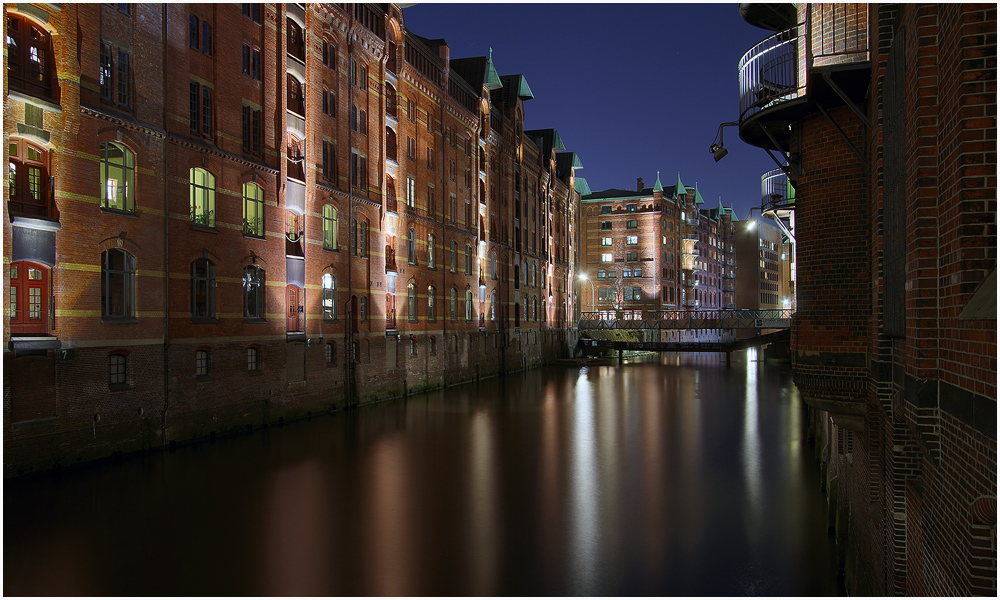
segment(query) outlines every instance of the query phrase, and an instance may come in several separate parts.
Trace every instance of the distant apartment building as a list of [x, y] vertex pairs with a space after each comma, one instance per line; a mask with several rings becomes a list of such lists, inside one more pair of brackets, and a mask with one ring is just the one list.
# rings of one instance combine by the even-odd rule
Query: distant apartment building
[[399, 4], [73, 4], [4, 4], [7, 27], [4, 133], [8, 149], [4, 221], [4, 475], [234, 431], [537, 364], [564, 353], [572, 345], [578, 201], [574, 173], [581, 163], [553, 129], [525, 130], [525, 105], [533, 96], [523, 76], [498, 74], [491, 56], [452, 58], [445, 41], [425, 39], [405, 29]]
[[580, 272], [587, 278], [580, 288], [582, 312], [599, 312], [603, 318], [641, 318], [644, 311], [732, 308], [735, 301], [735, 290], [732, 284], [735, 268], [732, 211], [719, 203], [718, 208], [706, 209], [698, 187], [685, 186], [678, 175], [676, 183], [665, 188], [658, 177], [653, 187], [647, 189], [639, 178], [636, 190], [610, 189], [581, 196]]
[[758, 216], [735, 223], [736, 266], [736, 307], [740, 309], [777, 309], [790, 308], [792, 303], [789, 285], [789, 268], [788, 251], [782, 231], [768, 220]]

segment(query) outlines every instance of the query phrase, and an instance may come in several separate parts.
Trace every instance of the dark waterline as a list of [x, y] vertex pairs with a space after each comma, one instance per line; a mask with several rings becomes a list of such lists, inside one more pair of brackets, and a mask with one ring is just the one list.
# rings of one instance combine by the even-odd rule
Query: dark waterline
[[817, 466], [806, 438], [805, 411], [785, 368], [764, 365], [741, 353], [728, 370], [716, 355], [675, 355], [620, 367], [546, 368], [466, 385], [169, 452], [4, 485], [4, 595], [333, 595], [597, 595], [828, 596], [841, 594]]

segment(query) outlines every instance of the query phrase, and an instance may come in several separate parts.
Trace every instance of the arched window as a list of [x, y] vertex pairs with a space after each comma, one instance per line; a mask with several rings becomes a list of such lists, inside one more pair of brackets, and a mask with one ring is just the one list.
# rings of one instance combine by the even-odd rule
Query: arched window
[[533, 287], [537, 285], [536, 281], [536, 267], [535, 263], [531, 263], [531, 284]]
[[360, 254], [363, 258], [368, 256], [368, 220], [362, 220], [360, 224], [360, 238], [359, 242], [360, 246]]
[[195, 224], [215, 228], [215, 178], [213, 174], [202, 168], [191, 168], [189, 177], [190, 185], [190, 202], [191, 222]]
[[7, 52], [8, 66], [7, 75], [10, 89], [24, 92], [34, 96], [54, 99], [54, 77], [55, 73], [54, 56], [51, 37], [45, 29], [18, 15], [7, 13]]
[[10, 334], [21, 335], [45, 334], [48, 326], [49, 268], [43, 264], [26, 261], [15, 261], [10, 263], [10, 282], [8, 307], [10, 318]]
[[113, 387], [118, 386], [122, 386], [127, 384], [127, 374], [128, 368], [127, 355], [120, 352], [109, 354], [109, 385]]
[[265, 271], [257, 265], [249, 265], [244, 268], [243, 279], [244, 317], [250, 319], [265, 319]]
[[497, 296], [496, 292], [491, 293], [490, 306], [490, 321], [496, 321], [497, 315]]
[[117, 248], [113, 248], [102, 252], [102, 316], [106, 318], [135, 318], [135, 275], [136, 269], [134, 256], [124, 250]]
[[465, 273], [468, 275], [472, 274], [473, 253], [472, 246], [467, 244], [465, 250]]
[[287, 22], [287, 53], [304, 63], [305, 61], [305, 44], [303, 28], [295, 21], [288, 17]]
[[287, 84], [287, 109], [292, 112], [300, 116], [305, 116], [305, 111], [304, 86], [296, 77], [289, 73], [286, 78]]
[[415, 244], [416, 244], [415, 235], [415, 229], [411, 227], [407, 232], [407, 250], [408, 262], [411, 264], [416, 264], [417, 262]]
[[528, 277], [528, 263], [525, 261], [523, 264], [521, 273], [522, 279], [522, 284], [527, 287]]
[[450, 268], [451, 272], [455, 272], [457, 269], [457, 242], [452, 239], [450, 247]]
[[255, 346], [247, 347], [247, 371], [252, 373], [261, 371], [260, 349]]
[[537, 321], [537, 297], [533, 297], [532, 300], [532, 307], [531, 320], [533, 321]]
[[116, 142], [104, 142], [101, 146], [102, 205], [104, 208], [129, 212], [134, 212], [134, 197], [135, 175], [134, 154], [126, 147]]
[[248, 182], [243, 185], [243, 234], [256, 237], [264, 237], [264, 210], [263, 189], [255, 183]]
[[435, 299], [436, 289], [433, 285], [429, 285], [427, 289], [428, 315], [428, 320], [432, 321], [436, 321], [436, 309], [435, 305], [436, 303]]
[[305, 168], [304, 170], [305, 159], [303, 147], [303, 142], [293, 135], [288, 135], [288, 142], [286, 148], [286, 156], [287, 176], [305, 182]]
[[490, 253], [490, 268], [491, 278], [496, 281], [497, 278], [497, 264], [496, 257], [495, 253]]
[[471, 290], [467, 289], [465, 293], [465, 313], [466, 321], [472, 321], [473, 317], [473, 296]]
[[429, 233], [427, 243], [427, 259], [428, 267], [432, 269], [436, 267], [435, 260], [435, 236]]
[[417, 322], [417, 298], [415, 284], [411, 281], [407, 286], [407, 305], [409, 321], [412, 322]]
[[360, 321], [364, 322], [367, 321], [368, 316], [367, 307], [367, 297], [363, 295], [360, 299], [360, 307], [359, 311], [360, 315]]
[[327, 320], [332, 320], [336, 319], [337, 294], [336, 285], [336, 280], [329, 272], [322, 275], [322, 296], [323, 318]]
[[452, 322], [457, 321], [457, 290], [453, 287], [450, 292], [450, 316]]
[[199, 258], [191, 263], [191, 318], [212, 318], [216, 317], [215, 300], [215, 264], [207, 258]]
[[202, 377], [209, 376], [211, 369], [211, 351], [209, 350], [200, 349], [196, 351], [195, 362], [195, 372], [196, 376]]
[[387, 126], [386, 129], [386, 158], [398, 162], [398, 149], [396, 133], [392, 128]]
[[8, 174], [9, 200], [9, 210], [14, 213], [34, 216], [47, 217], [51, 216], [53, 205], [48, 173], [48, 153], [40, 147], [23, 140], [11, 139], [9, 143], [9, 169]]
[[336, 209], [332, 204], [328, 204], [323, 207], [322, 225], [323, 237], [323, 247], [329, 250], [333, 250], [337, 249], [338, 239], [337, 241], [338, 218]]

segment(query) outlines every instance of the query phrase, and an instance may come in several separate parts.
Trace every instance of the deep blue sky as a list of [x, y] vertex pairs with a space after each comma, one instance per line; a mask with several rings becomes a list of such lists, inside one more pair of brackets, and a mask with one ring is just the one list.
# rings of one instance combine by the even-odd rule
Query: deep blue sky
[[569, 150], [577, 153], [585, 167], [576, 173], [585, 178], [594, 192], [611, 188], [634, 189], [639, 176], [651, 187], [659, 171], [663, 185], [675, 183], [678, 171], [685, 186], [697, 184], [708, 206], [715, 207], [721, 195], [723, 204], [733, 206], [740, 219], [746, 218], [751, 206], [760, 206], [760, 175], [776, 166], [763, 150], [743, 144], [735, 127], [727, 127], [724, 135], [729, 154], [717, 164], [708, 150], [721, 123], [738, 117], [738, 60], [749, 48], [770, 34], [741, 20], [737, 4], [596, 4], [422, 3], [403, 9], [404, 25], [424, 38], [443, 38], [449, 43], [452, 59], [486, 55], [492, 46], [494, 64], [499, 74], [524, 74], [534, 96], [525, 106], [526, 129], [556, 128]]

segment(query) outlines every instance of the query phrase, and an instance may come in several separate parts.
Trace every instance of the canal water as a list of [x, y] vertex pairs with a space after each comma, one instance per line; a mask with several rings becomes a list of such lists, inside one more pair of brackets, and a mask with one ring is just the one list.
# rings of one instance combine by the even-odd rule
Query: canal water
[[827, 596], [841, 594], [817, 466], [806, 438], [806, 414], [785, 367], [764, 365], [752, 351], [736, 355], [729, 370], [717, 354], [672, 355], [611, 367], [549, 367], [388, 402], [240, 436], [58, 474], [4, 484], [4, 595], [304, 596], [309, 595], [502, 595]]

